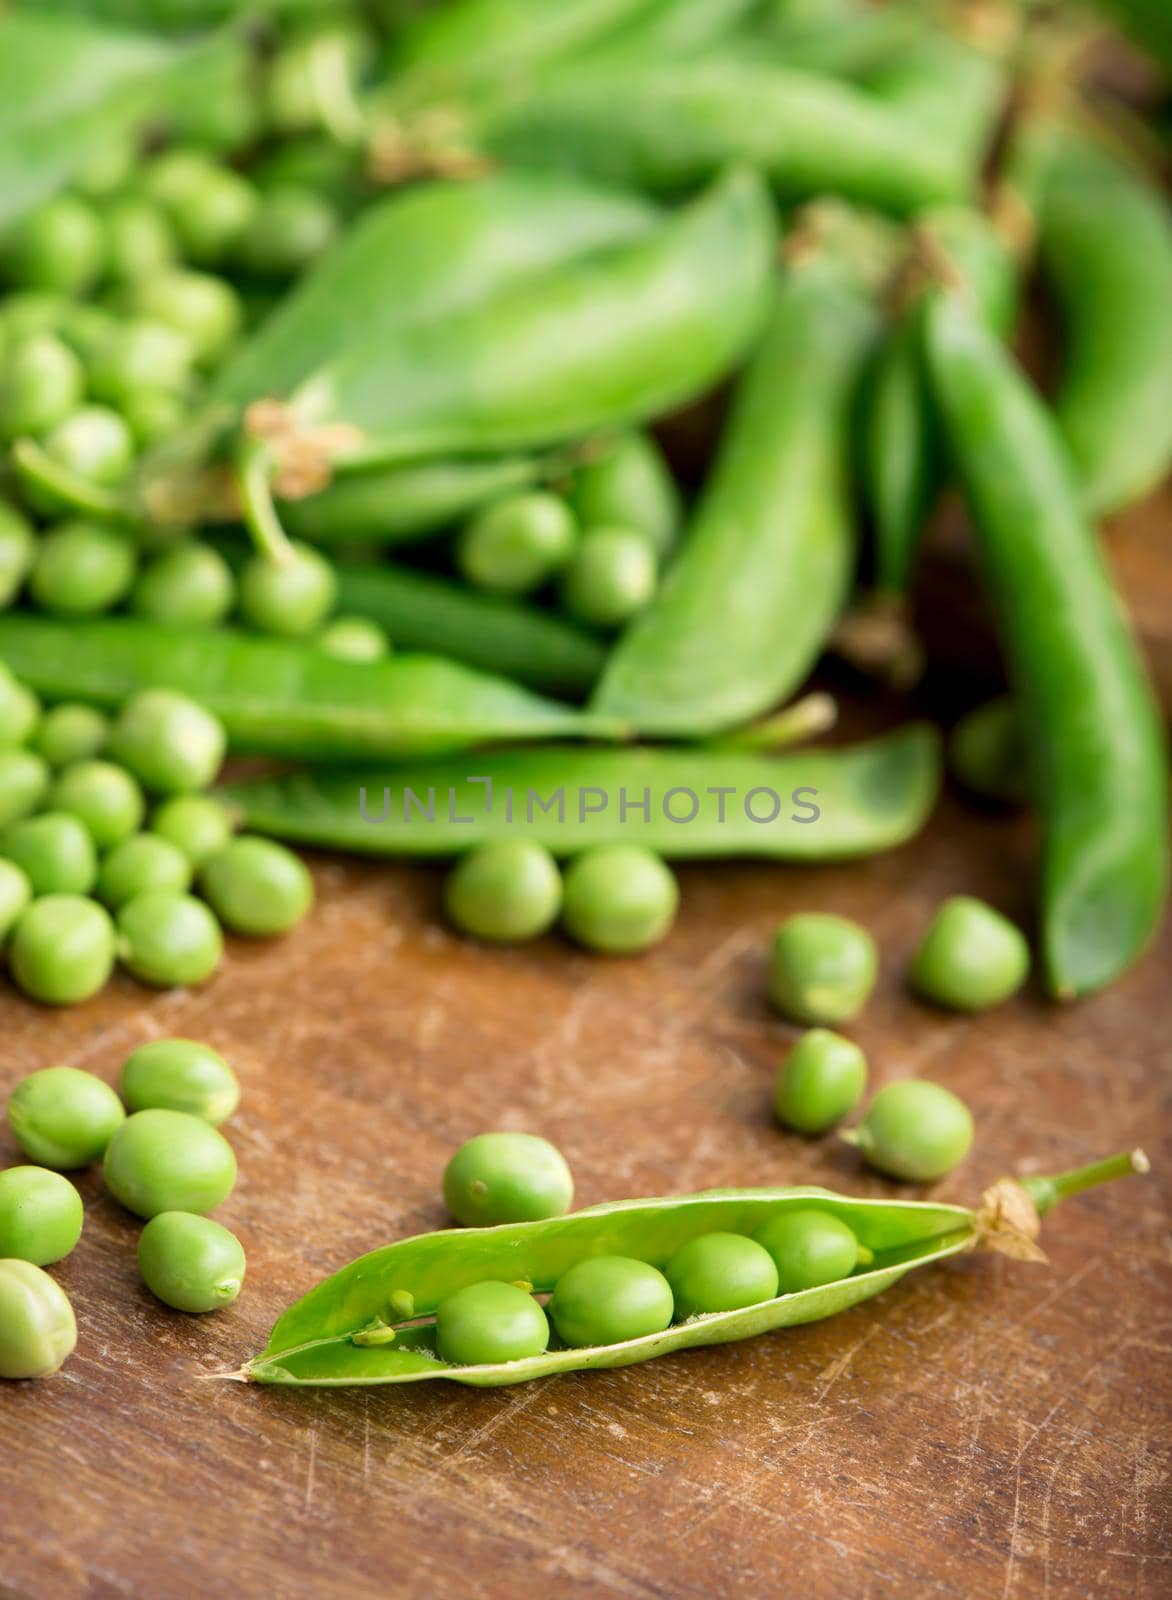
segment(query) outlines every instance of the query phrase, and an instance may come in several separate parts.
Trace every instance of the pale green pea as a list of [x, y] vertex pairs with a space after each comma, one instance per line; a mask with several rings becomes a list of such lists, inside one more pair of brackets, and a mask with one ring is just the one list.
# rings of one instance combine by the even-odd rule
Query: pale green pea
[[117, 912], [118, 958], [139, 981], [158, 987], [186, 987], [201, 984], [215, 972], [223, 955], [223, 936], [215, 916], [203, 902], [190, 895], [163, 890], [149, 890], [124, 903]]
[[523, 1133], [493, 1132], [475, 1136], [460, 1147], [447, 1164], [443, 1179], [443, 1199], [454, 1219], [468, 1226], [489, 1226], [501, 1223], [543, 1220], [568, 1212], [573, 1198], [573, 1178], [567, 1163], [556, 1147], [542, 1137]]
[[81, 1235], [84, 1217], [81, 1197], [74, 1185], [59, 1173], [39, 1166], [16, 1166], [0, 1172], [0, 1258], [18, 1259], [42, 1266], [61, 1260], [73, 1250]]
[[29, 579], [29, 590], [36, 604], [45, 610], [61, 616], [85, 616], [103, 613], [118, 604], [129, 592], [137, 567], [137, 551], [125, 536], [100, 523], [80, 518], [60, 523], [41, 538]]
[[911, 978], [914, 989], [926, 999], [949, 1009], [972, 1012], [988, 1009], [1010, 998], [1024, 984], [1030, 965], [1029, 945], [1015, 924], [977, 898], [957, 895], [944, 902], [937, 912], [913, 960]]
[[769, 996], [778, 1012], [796, 1023], [834, 1025], [852, 1019], [861, 1009], [875, 986], [878, 970], [878, 954], [873, 940], [866, 930], [846, 918], [828, 914], [810, 913], [794, 915], [781, 924], [775, 935], [769, 971]]
[[22, 1079], [10, 1095], [7, 1111], [9, 1125], [22, 1151], [39, 1165], [56, 1170], [68, 1170], [87, 1166], [101, 1159], [114, 1133], [125, 1119], [125, 1111], [115, 1091], [99, 1077], [70, 1066], [54, 1066], [38, 1070]]
[[444, 887], [444, 904], [449, 918], [458, 929], [478, 939], [502, 943], [522, 942], [539, 937], [555, 923], [562, 901], [562, 878], [553, 856], [542, 846], [529, 840], [505, 839], [484, 844], [466, 854], [449, 875]]
[[4, 942], [32, 899], [32, 889], [26, 874], [16, 864], [0, 857], [0, 946]]
[[232, 838], [234, 825], [232, 816], [223, 804], [210, 796], [194, 794], [181, 794], [162, 802], [151, 816], [150, 831], [172, 844], [183, 853], [196, 868], [223, 850]]
[[589, 625], [607, 629], [619, 627], [645, 607], [654, 595], [657, 584], [657, 569], [654, 551], [646, 537], [633, 529], [607, 526], [590, 528], [585, 531], [566, 570], [561, 591], [562, 602], [568, 612]]
[[636, 845], [597, 846], [572, 860], [564, 875], [562, 922], [572, 939], [590, 949], [611, 955], [641, 952], [665, 938], [673, 923], [679, 903], [678, 884], [669, 867], [656, 853]]
[[25, 516], [6, 500], [0, 499], [0, 611], [11, 605], [18, 595], [30, 571], [36, 553], [36, 538], [31, 524]]
[[76, 1323], [71, 1305], [63, 1290], [41, 1267], [18, 1259], [0, 1260], [0, 1379], [26, 1379], [47, 1376], [59, 1368], [75, 1348], [77, 1335]]
[[947, 1174], [963, 1160], [971, 1146], [974, 1134], [972, 1115], [961, 1099], [942, 1086], [925, 1080], [907, 1079], [886, 1085], [875, 1095], [860, 1125], [840, 1136], [857, 1147], [869, 1165], [889, 1177], [914, 1182], [931, 1182]]
[[861, 1246], [848, 1225], [830, 1213], [813, 1208], [796, 1209], [787, 1207], [774, 1214], [754, 1232], [753, 1238], [770, 1253], [778, 1272], [778, 1292], [782, 1294], [796, 1293], [848, 1278], [860, 1263], [869, 1263], [872, 1254]]
[[157, 1213], [147, 1222], [138, 1242], [138, 1263], [145, 1286], [164, 1304], [187, 1313], [207, 1313], [230, 1305], [240, 1293], [246, 1270], [245, 1254], [239, 1241], [227, 1228], [207, 1217], [174, 1210]]
[[45, 332], [28, 334], [9, 348], [0, 361], [0, 438], [14, 439], [26, 435], [39, 435], [52, 428], [75, 411], [82, 401], [85, 383], [83, 367], [74, 352], [55, 333]]
[[674, 1306], [671, 1288], [664, 1275], [648, 1263], [630, 1257], [600, 1256], [577, 1263], [558, 1279], [547, 1311], [562, 1341], [571, 1348], [614, 1344], [660, 1332], [671, 1324]]
[[217, 1127], [231, 1116], [239, 1104], [240, 1086], [236, 1075], [223, 1057], [202, 1042], [180, 1038], [154, 1040], [141, 1046], [131, 1054], [123, 1064], [120, 1081], [122, 1097], [129, 1110], [168, 1109], [197, 1116]]
[[71, 1005], [89, 999], [107, 983], [114, 964], [114, 928], [107, 913], [97, 902], [72, 894], [51, 894], [32, 901], [15, 926], [9, 952], [10, 966], [16, 983], [27, 996], [46, 1004]]
[[696, 1315], [733, 1310], [772, 1299], [777, 1294], [778, 1274], [772, 1257], [762, 1245], [743, 1235], [715, 1232], [691, 1240], [674, 1253], [666, 1265], [665, 1274], [673, 1294], [675, 1318], [680, 1321]]
[[102, 751], [108, 737], [110, 723], [107, 715], [92, 707], [80, 703], [64, 702], [45, 711], [32, 739], [32, 747], [55, 770], [97, 757]]
[[62, 770], [51, 788], [47, 802], [50, 809], [74, 815], [84, 824], [98, 850], [105, 851], [127, 839], [139, 829], [145, 816], [146, 804], [140, 785], [124, 768], [103, 760], [95, 759], [75, 763]]
[[199, 1118], [167, 1109], [150, 1109], [131, 1114], [113, 1136], [105, 1155], [104, 1170], [107, 1186], [117, 1200], [137, 1215], [148, 1219], [165, 1211], [209, 1212], [229, 1196], [236, 1181], [236, 1161], [231, 1146], [210, 1124]]
[[128, 768], [150, 792], [167, 795], [205, 788], [213, 781], [223, 760], [227, 741], [222, 723], [195, 701], [182, 694], [164, 688], [141, 691], [127, 702], [114, 723], [109, 740], [109, 754]]
[[48, 792], [51, 781], [51, 773], [45, 760], [33, 751], [21, 748], [11, 749], [0, 749], [0, 830], [26, 817], [40, 806]]
[[863, 1051], [853, 1042], [827, 1029], [815, 1028], [802, 1035], [781, 1064], [775, 1085], [774, 1104], [779, 1121], [785, 1126], [799, 1132], [812, 1135], [824, 1132], [846, 1115], [859, 1101], [866, 1083], [867, 1067]]
[[341, 659], [370, 662], [383, 659], [391, 653], [391, 642], [385, 631], [376, 623], [361, 616], [337, 616], [329, 623], [316, 638], [317, 647]]
[[97, 898], [114, 911], [141, 894], [160, 891], [183, 894], [190, 888], [194, 872], [191, 862], [178, 848], [166, 840], [149, 833], [137, 833], [119, 843], [107, 852], [100, 865], [97, 886]]
[[530, 1293], [512, 1283], [489, 1281], [464, 1287], [441, 1302], [436, 1311], [436, 1350], [442, 1360], [455, 1365], [475, 1365], [513, 1361], [542, 1354], [548, 1346], [550, 1331], [545, 1313]]
[[85, 825], [75, 816], [60, 811], [47, 811], [11, 824], [0, 836], [0, 852], [24, 871], [36, 896], [57, 895], [87, 895], [96, 883], [98, 864], [94, 843]]
[[246, 835], [232, 839], [224, 849], [203, 863], [199, 870], [199, 887], [225, 926], [235, 933], [253, 937], [270, 937], [289, 931], [309, 912], [314, 900], [313, 878], [302, 860], [290, 850], [274, 841]]

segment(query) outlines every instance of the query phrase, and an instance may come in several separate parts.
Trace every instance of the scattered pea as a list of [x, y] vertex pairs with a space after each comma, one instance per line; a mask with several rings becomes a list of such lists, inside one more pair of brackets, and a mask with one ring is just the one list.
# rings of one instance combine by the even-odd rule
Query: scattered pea
[[919, 948], [912, 965], [912, 985], [921, 996], [941, 1006], [973, 1013], [998, 1005], [1018, 991], [1028, 975], [1030, 958], [1027, 940], [1013, 923], [977, 898], [958, 895], [944, 902], [937, 912]]
[[134, 1051], [123, 1064], [120, 1082], [122, 1097], [129, 1110], [166, 1109], [197, 1116], [217, 1127], [230, 1117], [239, 1105], [240, 1086], [234, 1071], [220, 1055], [205, 1044], [182, 1038], [153, 1040]]
[[879, 961], [873, 939], [861, 926], [845, 918], [831, 914], [807, 913], [790, 917], [780, 925], [774, 938], [769, 975], [769, 997], [779, 1013], [795, 1023], [833, 1025], [852, 1019], [860, 1011], [875, 985]]
[[38, 607], [62, 616], [86, 616], [108, 611], [125, 597], [133, 583], [137, 564], [137, 552], [127, 538], [104, 524], [79, 518], [58, 524], [41, 539], [30, 576], [29, 590]]
[[59, 1173], [39, 1166], [16, 1166], [0, 1172], [0, 1258], [19, 1259], [40, 1267], [61, 1260], [73, 1250], [81, 1235], [84, 1217], [81, 1197], [74, 1185]]
[[260, 631], [286, 637], [307, 637], [319, 631], [335, 604], [337, 585], [336, 575], [330, 563], [311, 546], [294, 541], [289, 559], [280, 563], [258, 554], [247, 561], [239, 575], [239, 605], [241, 614], [250, 625]]
[[779, 1120], [784, 1126], [805, 1134], [816, 1135], [826, 1131], [854, 1108], [863, 1093], [867, 1074], [866, 1059], [862, 1050], [853, 1042], [827, 1029], [815, 1028], [804, 1033], [791, 1050], [780, 1067], [775, 1085], [774, 1106]]
[[118, 954], [128, 969], [140, 981], [158, 987], [195, 986], [207, 980], [219, 966], [223, 951], [223, 936], [215, 916], [203, 902], [187, 894], [156, 890], [139, 894], [122, 905], [117, 912]]
[[276, 842], [245, 834], [230, 841], [224, 849], [203, 863], [199, 870], [200, 888], [222, 922], [233, 932], [254, 937], [269, 937], [289, 931], [307, 914], [314, 900], [313, 880], [305, 864], [291, 850]]
[[964, 1158], [973, 1142], [973, 1118], [964, 1103], [945, 1087], [925, 1080], [907, 1079], [886, 1085], [875, 1095], [860, 1125], [840, 1136], [857, 1147], [869, 1165], [889, 1177], [914, 1182], [932, 1182], [954, 1169]]
[[856, 1236], [849, 1226], [831, 1213], [813, 1208], [787, 1208], [778, 1211], [754, 1232], [753, 1239], [768, 1251], [778, 1271], [778, 1293], [789, 1294], [835, 1282], [850, 1276], [862, 1261], [870, 1261], [870, 1252], [861, 1249]]
[[489, 1226], [501, 1223], [540, 1220], [562, 1215], [569, 1210], [573, 1197], [573, 1178], [567, 1163], [555, 1146], [543, 1138], [525, 1133], [495, 1132], [475, 1136], [460, 1147], [447, 1164], [443, 1179], [444, 1201], [455, 1220], [469, 1226]]
[[114, 963], [114, 929], [106, 910], [94, 901], [73, 894], [52, 894], [33, 901], [17, 922], [9, 951], [12, 974], [19, 987], [30, 997], [47, 1004], [72, 1005], [90, 998], [107, 983]]
[[178, 848], [167, 840], [150, 833], [137, 833], [114, 846], [101, 861], [97, 883], [97, 897], [114, 912], [140, 895], [152, 892], [183, 894], [190, 888], [194, 872], [191, 862]]
[[548, 1346], [550, 1332], [546, 1314], [531, 1294], [511, 1283], [488, 1281], [464, 1287], [440, 1303], [436, 1315], [436, 1349], [441, 1359], [452, 1364], [473, 1365], [513, 1361], [541, 1354]]
[[7, 1113], [12, 1132], [23, 1153], [41, 1166], [57, 1170], [68, 1170], [88, 1166], [102, 1158], [115, 1131], [125, 1120], [125, 1110], [115, 1091], [97, 1076], [69, 1066], [53, 1066], [33, 1072], [19, 1082], [9, 1099]]
[[233, 819], [222, 803], [209, 796], [183, 793], [162, 802], [154, 812], [150, 822], [150, 831], [174, 845], [197, 868], [224, 849], [233, 837]]
[[219, 624], [230, 614], [235, 601], [235, 581], [227, 563], [214, 547], [195, 541], [187, 541], [155, 555], [141, 570], [131, 600], [132, 609], [140, 616], [163, 624], [201, 627]]
[[47, 811], [12, 823], [0, 837], [0, 852], [24, 871], [36, 896], [61, 895], [87, 895], [96, 883], [98, 864], [94, 843], [85, 825], [75, 816], [59, 811]]
[[371, 662], [386, 658], [391, 652], [391, 642], [387, 634], [377, 623], [361, 616], [337, 616], [317, 636], [316, 642], [319, 648], [341, 659]]
[[106, 1182], [111, 1192], [126, 1208], [148, 1219], [166, 1211], [209, 1212], [230, 1195], [236, 1179], [236, 1161], [231, 1146], [210, 1124], [199, 1118], [167, 1109], [148, 1109], [131, 1114], [115, 1133], [106, 1152], [104, 1168]]
[[556, 861], [544, 847], [530, 840], [504, 839], [481, 845], [464, 856], [448, 877], [444, 890], [445, 909], [454, 926], [474, 937], [491, 942], [512, 943], [538, 938], [555, 923], [561, 904], [563, 882]]
[[658, 855], [638, 845], [597, 846], [576, 857], [565, 871], [562, 918], [565, 929], [575, 941], [592, 950], [610, 954], [629, 954], [644, 950], [665, 938], [678, 910], [679, 889], [672, 871]]
[[675, 1318], [683, 1320], [696, 1315], [733, 1310], [772, 1299], [778, 1291], [778, 1272], [771, 1255], [761, 1244], [743, 1235], [716, 1231], [691, 1240], [674, 1253], [664, 1271], [673, 1295]]
[[570, 1347], [614, 1344], [660, 1332], [671, 1324], [674, 1309], [671, 1287], [662, 1273], [644, 1261], [618, 1256], [599, 1256], [576, 1263], [558, 1280], [547, 1310], [560, 1337]]
[[48, 804], [51, 810], [73, 815], [83, 823], [98, 850], [105, 851], [127, 839], [139, 829], [144, 819], [146, 807], [141, 787], [125, 769], [110, 762], [95, 759], [72, 764], [59, 774], [48, 795]]
[[59, 1369], [76, 1346], [76, 1323], [71, 1305], [63, 1290], [41, 1267], [18, 1259], [0, 1260], [0, 1379], [26, 1379], [46, 1376]]
[[60, 769], [95, 758], [102, 752], [109, 734], [109, 719], [99, 710], [81, 703], [64, 702], [44, 712], [32, 740], [32, 748], [41, 755], [51, 768]]
[[150, 792], [165, 796], [205, 788], [213, 781], [225, 756], [226, 736], [221, 722], [195, 701], [173, 690], [150, 689], [133, 696], [123, 707], [112, 728], [109, 741], [109, 754], [128, 768]]
[[587, 624], [603, 628], [619, 627], [646, 606], [655, 593], [657, 578], [655, 555], [647, 539], [637, 531], [626, 528], [596, 527], [585, 531], [566, 571], [562, 589], [562, 599], [567, 611]]
[[239, 1295], [245, 1274], [245, 1255], [238, 1239], [226, 1228], [209, 1218], [171, 1209], [153, 1215], [141, 1233], [138, 1246], [138, 1261], [144, 1284], [163, 1304], [188, 1313], [207, 1313], [231, 1304]]
[[489, 592], [518, 595], [531, 592], [566, 565], [574, 550], [577, 530], [573, 515], [564, 499], [542, 490], [506, 497], [489, 506], [467, 525], [460, 539], [457, 556], [459, 568], [468, 582]]

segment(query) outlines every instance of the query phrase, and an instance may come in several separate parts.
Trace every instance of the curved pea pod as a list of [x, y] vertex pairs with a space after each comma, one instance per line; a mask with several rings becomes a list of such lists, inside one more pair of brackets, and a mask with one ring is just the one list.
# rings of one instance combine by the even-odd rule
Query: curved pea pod
[[1055, 413], [1081, 472], [1088, 509], [1097, 516], [1116, 511], [1151, 490], [1172, 467], [1172, 211], [1164, 194], [1143, 175], [1085, 136], [1054, 127], [1047, 131], [1047, 151], [1037, 217], [1040, 270], [1056, 298], [1064, 334], [1062, 365], [1054, 400]]
[[[476, 1387], [503, 1386], [563, 1372], [624, 1367], [688, 1348], [733, 1342], [771, 1331], [821, 1320], [882, 1293], [910, 1271], [981, 1247], [1024, 1260], [1045, 1260], [1037, 1242], [1041, 1217], [1059, 1200], [1088, 1186], [1148, 1168], [1139, 1151], [1052, 1179], [1000, 1180], [975, 1208], [916, 1201], [847, 1198], [820, 1188], [718, 1189], [694, 1195], [603, 1204], [548, 1221], [444, 1231], [402, 1240], [362, 1256], [311, 1290], [278, 1320], [264, 1349], [239, 1374], [255, 1382], [293, 1386], [369, 1385], [445, 1378]], [[680, 1247], [711, 1232], [749, 1234], [780, 1212], [812, 1208], [837, 1217], [854, 1232], [868, 1261], [848, 1277], [824, 1286], [789, 1293], [742, 1309], [699, 1315], [652, 1334], [607, 1345], [549, 1349], [538, 1355], [500, 1363], [460, 1366], [439, 1360], [435, 1347], [434, 1312], [447, 1297], [468, 1285], [494, 1279], [525, 1282], [538, 1294], [551, 1292], [563, 1274], [583, 1259], [618, 1254], [662, 1268]]]
[[464, 749], [491, 742], [622, 734], [622, 728], [535, 695], [504, 679], [480, 673], [439, 657], [402, 655], [369, 664], [340, 660], [313, 646], [227, 630], [184, 631], [127, 618], [61, 622], [32, 614], [10, 613], [0, 617], [0, 656], [22, 680], [52, 700], [75, 699], [113, 708], [143, 689], [163, 687], [181, 690], [222, 720], [233, 749], [277, 756], [338, 762], [371, 759], [397, 760]]
[[655, 600], [631, 624], [611, 654], [590, 704], [602, 714], [620, 715], [648, 736], [702, 738], [738, 725], [768, 710], [793, 691], [810, 671], [846, 600], [855, 567], [856, 543], [848, 475], [849, 413], [878, 322], [873, 305], [829, 262], [816, 258], [794, 269], [781, 290], [768, 334], [741, 383], [716, 464], [677, 557]]
[[937, 735], [928, 725], [914, 725], [886, 737], [851, 747], [812, 749], [776, 756], [713, 748], [525, 749], [481, 753], [474, 762], [449, 760], [341, 774], [309, 773], [234, 786], [225, 795], [254, 829], [290, 841], [325, 844], [366, 855], [447, 857], [491, 840], [524, 836], [565, 857], [595, 844], [639, 844], [673, 859], [746, 858], [819, 861], [867, 856], [902, 844], [922, 828], [940, 790], [940, 755]]
[[1166, 899], [1168, 876], [1166, 757], [1163, 734], [1152, 691], [1084, 510], [1071, 458], [1047, 409], [996, 337], [955, 296], [939, 295], [927, 309], [926, 340], [931, 389], [942, 417], [950, 453], [971, 509], [983, 568], [1029, 753], [1032, 789], [1042, 820], [1041, 946], [1046, 980], [1053, 994], [1068, 999], [1101, 988], [1129, 968], [1151, 938]]
[[336, 563], [339, 610], [371, 618], [385, 628], [396, 648], [441, 654], [553, 695], [582, 698], [600, 675], [606, 652], [599, 638], [556, 614], [522, 602], [484, 593], [426, 573], [391, 564]]

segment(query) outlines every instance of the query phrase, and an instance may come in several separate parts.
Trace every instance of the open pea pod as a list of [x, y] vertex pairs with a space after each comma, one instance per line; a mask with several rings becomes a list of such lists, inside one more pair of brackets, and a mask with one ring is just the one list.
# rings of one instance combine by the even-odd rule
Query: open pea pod
[[675, 859], [744, 858], [808, 861], [854, 858], [893, 848], [915, 835], [926, 821], [940, 787], [940, 752], [934, 729], [915, 724], [892, 735], [854, 746], [803, 750], [776, 756], [713, 747], [589, 749], [546, 747], [480, 753], [472, 764], [467, 759], [342, 774], [310, 773], [233, 786], [225, 794], [252, 829], [289, 840], [376, 855], [453, 856], [489, 840], [522, 836], [539, 842], [561, 857], [598, 844], [634, 843]]
[[[1040, 1219], [1057, 1201], [1086, 1187], [1147, 1168], [1146, 1158], [1136, 1151], [1053, 1179], [1001, 1180], [975, 1209], [920, 1201], [848, 1198], [817, 1187], [714, 1190], [690, 1196], [613, 1202], [547, 1221], [437, 1232], [400, 1241], [364, 1255], [311, 1290], [278, 1320], [263, 1351], [246, 1364], [241, 1374], [255, 1382], [293, 1386], [375, 1385], [443, 1378], [478, 1387], [500, 1387], [562, 1372], [634, 1365], [677, 1350], [731, 1342], [825, 1318], [881, 1293], [911, 1270], [983, 1245], [1023, 1259], [1044, 1259], [1036, 1243]], [[661, 1269], [681, 1246], [712, 1232], [748, 1235], [781, 1211], [821, 1210], [846, 1223], [873, 1260], [838, 1282], [784, 1295], [741, 1309], [695, 1316], [655, 1333], [604, 1346], [550, 1348], [539, 1355], [494, 1364], [454, 1365], [437, 1357], [432, 1317], [443, 1300], [462, 1288], [489, 1280], [525, 1283], [538, 1294], [553, 1291], [561, 1275], [583, 1260], [610, 1254], [638, 1259]]]

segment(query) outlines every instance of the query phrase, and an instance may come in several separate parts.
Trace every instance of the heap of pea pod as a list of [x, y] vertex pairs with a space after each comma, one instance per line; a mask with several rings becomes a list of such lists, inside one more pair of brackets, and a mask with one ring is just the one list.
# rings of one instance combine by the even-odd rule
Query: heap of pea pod
[[[1159, 179], [1158, 136], [1115, 110], [1093, 71], [1106, 23], [1077, 0], [454, 0], [434, 5], [41, 0], [0, 17], [0, 937], [20, 988], [51, 1005], [88, 1000], [120, 961], [151, 985], [200, 984], [217, 970], [223, 935], [283, 933], [310, 909], [312, 880], [282, 841], [378, 855], [459, 856], [443, 896], [452, 923], [478, 939], [515, 944], [561, 927], [585, 949], [631, 955], [667, 936], [679, 901], [670, 858], [844, 859], [900, 846], [925, 825], [941, 782], [938, 731], [920, 722], [854, 745], [804, 747], [834, 721], [828, 697], [800, 691], [828, 651], [908, 688], [925, 665], [911, 621], [918, 552], [941, 495], [956, 485], [966, 500], [1010, 690], [952, 731], [952, 766], [965, 787], [1039, 814], [1038, 964], [1048, 992], [1069, 999], [1107, 986], [1140, 956], [1161, 916], [1168, 884], [1165, 752], [1155, 700], [1097, 544], [1096, 522], [1153, 489], [1172, 462], [1172, 219]], [[1039, 1215], [1065, 1193], [1135, 1168], [1123, 1157], [1070, 1178], [997, 1188], [976, 1211], [912, 1201], [848, 1201], [816, 1191], [748, 1191], [489, 1220], [483, 1239], [437, 1234], [364, 1257], [290, 1310], [246, 1375], [283, 1383], [385, 1382], [441, 1374], [492, 1384], [575, 1366], [611, 1365], [828, 1314], [927, 1262], [983, 1242], [1029, 1257]], [[875, 980], [870, 936], [842, 919], [805, 917], [777, 930], [769, 994], [783, 1016], [808, 1026], [777, 1082], [778, 1117], [798, 1132], [823, 1132], [858, 1101], [866, 1065], [831, 1027], [855, 1015]], [[1000, 1003], [1024, 983], [1031, 956], [1022, 933], [963, 894], [939, 908], [910, 974], [924, 998], [965, 1011]], [[932, 1182], [968, 1150], [972, 1118], [937, 1085], [882, 1090], [852, 1140], [891, 1177]], [[1012, 354], [1021, 303], [1036, 277], [1057, 316], [1061, 358], [1045, 396]], [[673, 416], [730, 389], [704, 480], [684, 493], [668, 455]], [[1154, 98], [1172, 73], [1172, 26], [1153, 0], [1110, 0], [1109, 15], [1140, 47]], [[275, 776], [213, 785], [226, 752], [273, 758]], [[830, 1276], [799, 1282], [792, 1265], [824, 1250]]]

